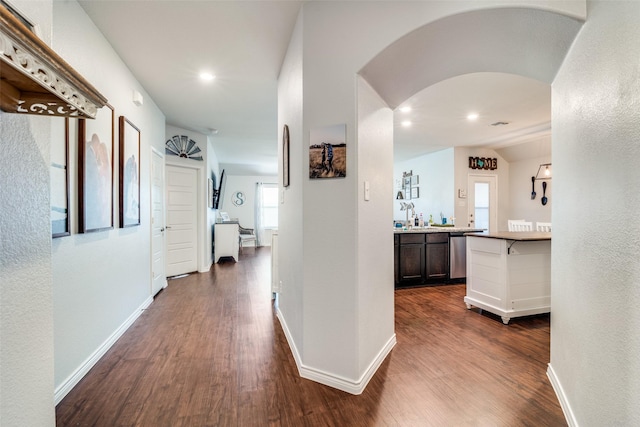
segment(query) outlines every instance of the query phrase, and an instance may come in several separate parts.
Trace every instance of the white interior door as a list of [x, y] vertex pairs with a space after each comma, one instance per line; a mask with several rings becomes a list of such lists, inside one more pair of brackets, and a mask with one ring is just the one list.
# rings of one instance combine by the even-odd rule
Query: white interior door
[[152, 295], [156, 294], [163, 288], [167, 286], [165, 271], [165, 240], [164, 236], [165, 224], [164, 213], [165, 209], [164, 190], [165, 181], [164, 176], [164, 154], [152, 149], [151, 178], [151, 196], [152, 216], [151, 220], [152, 262]]
[[197, 170], [170, 165], [166, 165], [167, 224], [166, 228], [167, 252], [166, 275], [169, 277], [191, 272], [198, 270], [197, 269]]
[[470, 174], [468, 178], [468, 225], [471, 227], [485, 229], [491, 232], [497, 232], [497, 214], [498, 210], [497, 195], [497, 176], [493, 175], [472, 175]]

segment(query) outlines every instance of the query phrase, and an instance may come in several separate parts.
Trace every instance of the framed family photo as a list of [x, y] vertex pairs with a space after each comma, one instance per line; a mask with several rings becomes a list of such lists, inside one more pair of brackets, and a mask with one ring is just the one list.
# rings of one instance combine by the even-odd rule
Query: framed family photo
[[140, 145], [141, 139], [140, 130], [130, 121], [123, 116], [120, 116], [119, 121], [119, 196], [119, 226], [122, 228], [140, 225]]
[[310, 133], [309, 162], [309, 179], [334, 178], [339, 178], [346, 177], [346, 124], [335, 125], [322, 127], [312, 129]]
[[78, 196], [79, 214], [78, 229], [80, 233], [94, 232], [113, 228], [113, 174], [114, 133], [115, 113], [113, 107], [107, 104], [103, 108], [99, 109], [94, 120], [80, 119], [78, 125]]

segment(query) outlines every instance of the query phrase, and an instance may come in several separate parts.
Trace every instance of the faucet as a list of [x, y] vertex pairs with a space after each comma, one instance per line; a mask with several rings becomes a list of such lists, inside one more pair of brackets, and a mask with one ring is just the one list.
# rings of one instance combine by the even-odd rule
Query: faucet
[[409, 218], [408, 220], [409, 214], [409, 210], [410, 208], [413, 214], [414, 212], [414, 204], [411, 202], [408, 203], [404, 202], [400, 202], [401, 206], [401, 211], [405, 211], [406, 213], [406, 220], [405, 225], [408, 229], [409, 225]]

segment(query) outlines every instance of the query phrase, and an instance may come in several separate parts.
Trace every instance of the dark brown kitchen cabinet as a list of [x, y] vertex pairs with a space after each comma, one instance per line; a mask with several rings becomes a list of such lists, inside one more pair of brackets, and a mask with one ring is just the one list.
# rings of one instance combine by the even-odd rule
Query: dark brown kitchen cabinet
[[448, 279], [449, 271], [449, 233], [434, 233], [432, 234], [427, 234], [426, 255], [426, 277], [427, 281], [442, 281]]
[[419, 233], [414, 234], [407, 234], [399, 235], [398, 272], [397, 270], [399, 286], [406, 286], [423, 284], [426, 278], [426, 267], [425, 234]]
[[434, 233], [418, 233], [396, 234], [394, 238], [394, 247], [395, 287], [414, 286], [445, 283], [449, 277], [449, 233], [442, 232]]

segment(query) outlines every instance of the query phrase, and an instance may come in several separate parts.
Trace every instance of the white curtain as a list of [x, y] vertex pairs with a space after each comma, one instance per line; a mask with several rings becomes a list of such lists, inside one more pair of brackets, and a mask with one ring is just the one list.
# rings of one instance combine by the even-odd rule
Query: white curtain
[[256, 242], [256, 246], [263, 246], [262, 241], [263, 243], [264, 235], [263, 216], [262, 214], [264, 201], [263, 198], [263, 183], [260, 182], [256, 183], [255, 208], [255, 226]]

